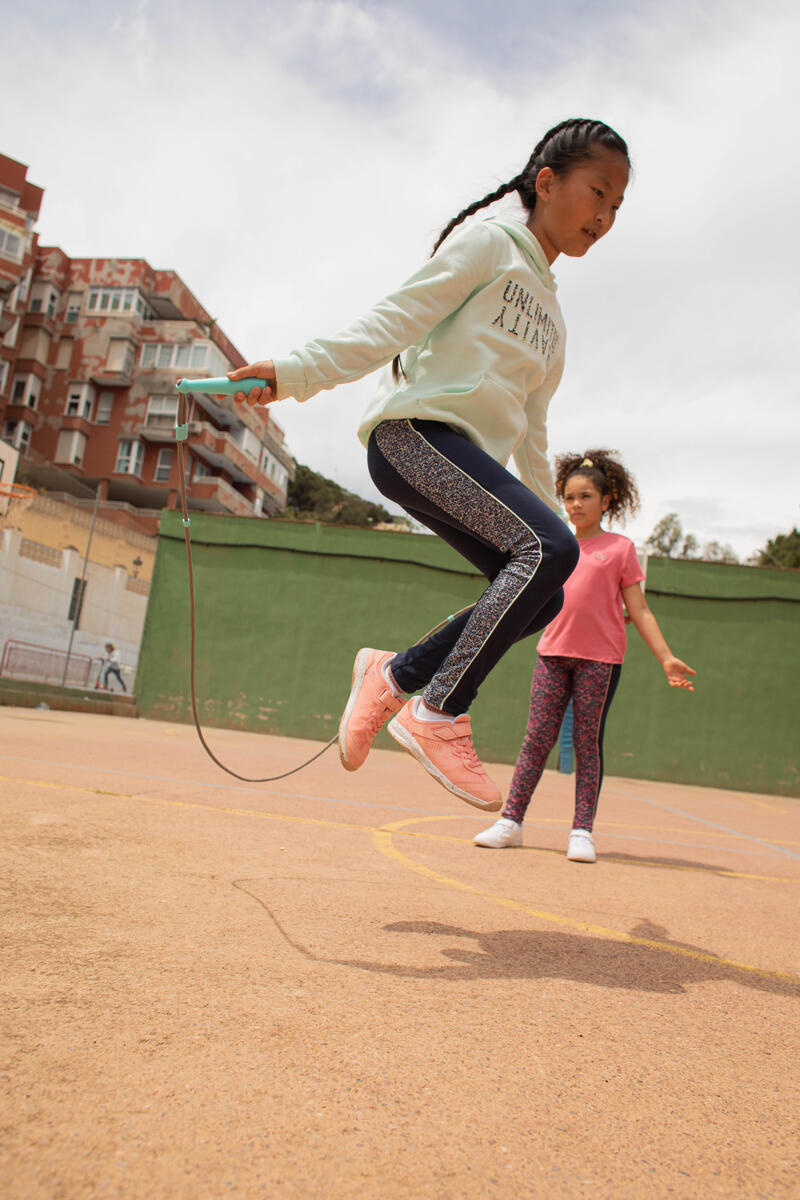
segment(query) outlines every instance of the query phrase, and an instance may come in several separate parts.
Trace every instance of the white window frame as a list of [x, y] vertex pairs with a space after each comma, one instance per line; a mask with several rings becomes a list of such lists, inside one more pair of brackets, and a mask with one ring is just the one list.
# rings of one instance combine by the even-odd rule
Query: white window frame
[[196, 340], [191, 342], [171, 343], [146, 343], [141, 347], [140, 366], [152, 369], [177, 369], [206, 370], [209, 375], [223, 375], [233, 366], [213, 343], [205, 340]]
[[165, 483], [169, 482], [173, 462], [174, 452], [171, 447], [163, 447], [159, 449], [157, 462], [153, 478], [155, 482], [161, 482]]
[[6, 226], [0, 225], [0, 255], [15, 262], [19, 262], [24, 256], [25, 244], [25, 240], [21, 232], [10, 228]]
[[91, 417], [94, 400], [94, 389], [92, 385], [87, 383], [79, 383], [68, 386], [65, 408], [65, 416], [72, 416], [91, 421]]
[[79, 317], [82, 305], [82, 293], [78, 292], [71, 292], [68, 294], [65, 318], [66, 324], [74, 324], [78, 322]]
[[9, 361], [0, 357], [0, 396], [5, 392], [9, 370]]
[[[131, 375], [135, 360], [135, 349], [131, 339], [122, 337], [120, 338], [111, 337], [109, 341], [108, 349], [106, 359], [106, 369], [110, 371], [115, 371], [125, 375]], [[112, 365], [112, 349], [118, 344], [124, 344], [125, 348], [124, 352], [121, 357], [121, 364]]]
[[30, 443], [34, 428], [25, 421], [5, 421], [3, 429], [3, 440], [13, 446], [23, 457]]
[[178, 397], [169, 395], [150, 395], [148, 399], [148, 404], [145, 424], [150, 427], [175, 428], [177, 423], [178, 405]]
[[109, 424], [114, 400], [114, 393], [111, 391], [103, 391], [99, 395], [95, 412], [95, 423], [103, 425]]
[[119, 440], [116, 464], [114, 469], [116, 474], [128, 474], [140, 477], [142, 469], [144, 456], [144, 446], [142, 442], [136, 439], [124, 438]]
[[[14, 375], [11, 403], [20, 404], [33, 409], [37, 408], [41, 390], [41, 381], [38, 376], [31, 373], [22, 373]], [[21, 382], [23, 385], [21, 394], [17, 397], [17, 391]]]
[[56, 452], [55, 462], [59, 463], [79, 466], [83, 465], [85, 452], [88, 441], [87, 435], [78, 430], [62, 430], [59, 435]]

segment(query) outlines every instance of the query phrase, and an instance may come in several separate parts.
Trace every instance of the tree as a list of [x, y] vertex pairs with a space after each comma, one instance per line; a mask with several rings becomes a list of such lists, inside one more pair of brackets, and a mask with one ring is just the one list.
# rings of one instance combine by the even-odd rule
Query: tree
[[673, 552], [680, 542], [683, 536], [682, 525], [676, 513], [669, 513], [656, 524], [645, 544], [654, 556], [671, 557]]
[[756, 566], [775, 566], [787, 568], [800, 568], [800, 531], [795, 527], [787, 534], [778, 534], [773, 538], [768, 540], [765, 547], [756, 553]]
[[738, 557], [730, 544], [722, 545], [718, 540], [713, 540], [703, 546], [701, 557], [704, 561], [713, 562], [718, 562], [734, 564], [738, 563]]
[[676, 513], [669, 513], [657, 523], [645, 544], [653, 556], [706, 561], [735, 563], [739, 561], [731, 545], [721, 545], [717, 540], [706, 543], [701, 549], [698, 540], [693, 533], [684, 533], [682, 523]]
[[333, 481], [305, 466], [298, 463], [294, 479], [287, 489], [287, 505], [284, 515], [302, 520], [314, 520], [329, 523], [336, 523], [368, 527], [380, 523], [392, 523], [393, 517], [383, 506], [365, 500], [348, 491]]

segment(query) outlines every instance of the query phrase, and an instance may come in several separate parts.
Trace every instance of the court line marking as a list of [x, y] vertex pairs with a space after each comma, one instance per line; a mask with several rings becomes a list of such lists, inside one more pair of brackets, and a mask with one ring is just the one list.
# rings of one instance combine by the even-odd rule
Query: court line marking
[[[0, 753], [0, 760], [27, 762], [42, 766], [83, 770], [91, 769], [94, 773], [116, 775], [126, 778], [139, 779], [216, 790], [237, 792], [371, 809], [378, 808], [427, 816], [429, 811], [377, 801], [369, 802], [339, 799], [331, 797], [266, 788], [259, 785], [245, 786], [188, 779], [180, 776], [164, 776], [109, 767], [89, 767], [84, 763], [75, 763]], [[527, 820], [529, 827], [565, 827], [561, 818], [535, 818]], [[625, 822], [603, 821], [603, 832], [613, 829], [643, 829], [642, 825]], [[682, 827], [656, 826], [648, 828], [651, 833], [685, 833]], [[704, 845], [687, 842], [663, 843], [668, 844], [707, 849]], [[776, 846], [775, 858], [791, 852]], [[630, 840], [654, 841], [652, 837], [640, 838], [630, 834]], [[784, 841], [783, 846], [800, 846], [800, 842]], [[732, 831], [732, 836], [748, 839], [748, 835]], [[724, 831], [724, 827], [710, 823], [715, 832]], [[714, 837], [714, 833], [697, 832], [696, 836]], [[642, 798], [619, 793], [622, 799], [638, 799]], [[769, 848], [772, 843], [749, 839]], [[744, 850], [735, 850], [729, 847], [718, 847], [725, 850], [731, 849], [736, 853], [748, 853]], [[623, 837], [627, 835], [607, 833], [608, 837]], [[443, 813], [441, 819], [447, 819], [453, 814]], [[642, 800], [657, 806], [657, 802]], [[465, 819], [469, 816], [465, 812], [461, 819]], [[800, 854], [793, 856], [800, 859]]]
[[372, 834], [373, 845], [386, 857], [392, 859], [409, 869], [448, 887], [487, 899], [496, 904], [552, 923], [607, 939], [624, 942], [767, 978], [800, 985], [800, 976], [760, 968], [701, 951], [641, 937], [535, 908], [446, 876], [413, 861], [396, 848], [392, 840], [393, 836], [415, 836], [430, 840], [462, 841], [461, 840], [416, 833], [403, 827], [408, 825], [441, 820], [437, 815], [411, 818], [377, 827], [281, 814], [208, 805], [197, 802], [151, 797], [133, 793], [118, 793], [76, 785], [67, 785], [37, 780], [22, 780], [12, 777], [12, 781], [50, 789], [139, 801], [156, 805], [238, 815], [252, 818], [351, 830]]
[[[371, 832], [385, 826], [374, 826], [278, 813], [254, 809], [243, 809], [164, 797], [151, 797], [138, 793], [122, 793], [100, 788], [20, 777], [0, 775], [0, 781], [21, 783], [51, 790], [77, 792], [90, 795], [136, 800], [151, 804], [188, 808], [197, 810], [319, 826]], [[633, 860], [603, 854], [604, 861], [631, 866], [650, 866], [656, 869], [679, 870], [725, 877], [784, 883], [799, 883], [800, 877], [782, 877], [734, 871], [723, 867], [684, 865], [664, 863], [657, 860]], [[422, 833], [404, 829], [401, 835], [435, 841], [472, 845], [472, 839], [441, 834]], [[464, 819], [462, 814], [428, 814], [408, 819], [400, 824], [422, 823]], [[520, 847], [528, 852], [553, 855], [560, 855], [563, 851], [542, 847]], [[695, 846], [701, 850], [709, 850], [715, 847]], [[716, 847], [726, 852], [734, 849], [729, 847]]]
[[[766, 841], [738, 831], [701, 817], [674, 808], [661, 802], [648, 799], [639, 795], [628, 793], [627, 798], [631, 799], [698, 823], [706, 825], [711, 828], [765, 847], [794, 859], [800, 859], [800, 854], [777, 843]], [[626, 793], [619, 793], [624, 797]]]
[[388, 824], [373, 833], [373, 843], [380, 853], [414, 872], [450, 888], [488, 900], [498, 905], [551, 923], [606, 939], [640, 946], [705, 963], [794, 984], [800, 984], [800, 977], [791, 974], [764, 969], [691, 948], [642, 937], [532, 907], [459, 880], [453, 879], [414, 861], [397, 849], [392, 840], [395, 834], [404, 833], [403, 826], [417, 822], [416, 817]]

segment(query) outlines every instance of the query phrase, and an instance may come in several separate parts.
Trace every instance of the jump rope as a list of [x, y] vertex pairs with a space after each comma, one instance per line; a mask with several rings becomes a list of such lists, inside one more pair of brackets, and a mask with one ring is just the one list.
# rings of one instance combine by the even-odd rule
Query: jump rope
[[[296, 767], [277, 775], [266, 777], [248, 777], [240, 774], [225, 765], [213, 752], [205, 739], [198, 714], [196, 691], [196, 648], [195, 591], [183, 443], [187, 440], [189, 428], [186, 410], [186, 393], [196, 392], [220, 395], [233, 395], [239, 392], [247, 394], [255, 387], [263, 389], [268, 386], [268, 380], [252, 378], [233, 381], [224, 376], [204, 379], [181, 379], [175, 384], [178, 395], [178, 412], [176, 426], [176, 438], [180, 501], [187, 560], [189, 600], [190, 652], [190, 696], [194, 725], [203, 748], [215, 764], [226, 773], [244, 782], [260, 783], [277, 781], [299, 772], [326, 752], [338, 739], [338, 733], [320, 750]], [[415, 644], [419, 644], [472, 606], [468, 606], [438, 623]]]

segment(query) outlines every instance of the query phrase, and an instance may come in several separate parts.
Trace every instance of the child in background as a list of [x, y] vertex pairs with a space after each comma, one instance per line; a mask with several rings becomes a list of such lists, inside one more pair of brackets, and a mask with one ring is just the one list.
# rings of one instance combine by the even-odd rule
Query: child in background
[[547, 626], [538, 643], [538, 660], [533, 674], [528, 725], [503, 813], [496, 823], [473, 839], [478, 846], [497, 848], [522, 845], [522, 822], [550, 751], [555, 744], [569, 700], [573, 700], [574, 721], [573, 738], [577, 764], [574, 818], [566, 858], [580, 862], [597, 861], [592, 832], [603, 774], [602, 742], [606, 718], [619, 680], [626, 642], [623, 602], [631, 620], [662, 667], [669, 686], [694, 691], [688, 676], [696, 673], [671, 652], [644, 597], [640, 584], [644, 577], [633, 544], [628, 538], [602, 530], [602, 518], [623, 520], [639, 508], [635, 480], [609, 450], [589, 450], [584, 455], [566, 454], [556, 459], [556, 492], [562, 499], [580, 546], [580, 563], [565, 585], [564, 605], [559, 615]]
[[[457, 214], [442, 231], [429, 261], [398, 289], [334, 337], [312, 341], [282, 359], [259, 361], [228, 373], [230, 379], [265, 378], [267, 386], [235, 394], [237, 403], [268, 403], [291, 396], [300, 401], [393, 362], [359, 428], [372, 479], [381, 493], [441, 537], [488, 578], [488, 586], [476, 604], [423, 642], [400, 652], [362, 648], [354, 661], [351, 691], [339, 728], [339, 757], [348, 771], [360, 768], [380, 727], [392, 718], [387, 731], [442, 785], [469, 804], [495, 812], [503, 798], [475, 753], [468, 710], [485, 676], [516, 641], [542, 629], [561, 609], [563, 584], [578, 562], [578, 545], [560, 518], [547, 458], [546, 414], [562, 373], [565, 331], [550, 267], [560, 253], [581, 258], [611, 229], [627, 185], [630, 165], [625, 141], [602, 121], [569, 118], [545, 133], [521, 172]], [[493, 217], [458, 228], [469, 217], [510, 193], [517, 193], [527, 213], [527, 220]], [[330, 237], [321, 200], [319, 238]], [[504, 469], [513, 454], [520, 479]]]

